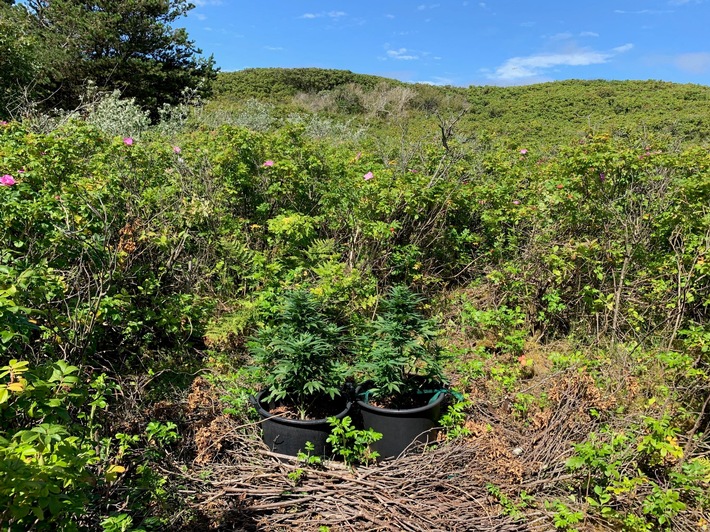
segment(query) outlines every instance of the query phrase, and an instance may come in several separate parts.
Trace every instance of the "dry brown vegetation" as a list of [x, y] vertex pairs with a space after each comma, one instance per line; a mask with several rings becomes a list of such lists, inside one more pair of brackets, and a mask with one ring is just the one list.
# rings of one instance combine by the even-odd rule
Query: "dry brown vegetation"
[[[580, 475], [569, 470], [565, 464], [573, 453], [573, 444], [583, 441], [600, 426], [600, 417], [618, 405], [615, 398], [601, 390], [587, 372], [578, 368], [531, 378], [527, 387], [546, 391], [549, 402], [521, 422], [505, 399], [495, 402], [487, 401], [485, 389], [474, 398], [466, 414], [467, 436], [447, 441], [443, 434], [439, 443], [429, 448], [411, 447], [397, 459], [351, 469], [336, 461], [317, 466], [308, 466], [295, 459], [271, 453], [260, 440], [258, 423], [247, 423], [218, 413], [218, 392], [198, 377], [185, 404], [186, 417], [194, 435], [192, 461], [174, 461], [166, 473], [183, 487], [180, 491], [193, 515], [191, 529], [242, 530], [329, 530], [443, 530], [552, 530], [555, 517], [554, 501], [564, 500], [571, 511], [584, 511], [588, 505], [578, 490]], [[674, 530], [695, 530], [710, 516], [688, 511], [674, 520]], [[589, 517], [574, 526], [579, 530], [616, 530], [612, 523]], [[641, 485], [622, 502], [631, 512], [650, 488]], [[614, 421], [621, 429], [622, 417]]]

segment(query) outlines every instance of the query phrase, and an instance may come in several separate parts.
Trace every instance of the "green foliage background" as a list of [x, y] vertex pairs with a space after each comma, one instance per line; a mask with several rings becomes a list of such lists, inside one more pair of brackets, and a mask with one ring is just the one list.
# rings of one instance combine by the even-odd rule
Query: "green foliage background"
[[[160, 401], [177, 401], [196, 371], [207, 371], [223, 391], [224, 411], [248, 419], [243, 397], [255, 389], [245, 339], [275, 320], [281, 295], [295, 289], [307, 291], [335, 323], [357, 331], [366, 328], [391, 285], [404, 284], [425, 298], [427, 317], [439, 317], [448, 330], [438, 345], [449, 355], [448, 371], [462, 391], [482, 390], [488, 401], [514, 396], [514, 418], [524, 424], [550, 400], [522, 389], [538, 366], [573, 369], [617, 401], [618, 411], [595, 412], [599, 431], [569, 450], [570, 491], [587, 506], [548, 500], [551, 523], [558, 528], [573, 527], [582, 511], [613, 526], [647, 529], [669, 526], [686, 514], [707, 515], [708, 330], [710, 222], [709, 88], [651, 82], [564, 82], [512, 88], [411, 86], [343, 71], [267, 69], [220, 75], [215, 86], [216, 100], [166, 108], [161, 122], [149, 126], [136, 102], [108, 100], [110, 121], [96, 109], [57, 125], [35, 117], [0, 125], [0, 171], [17, 182], [0, 188], [0, 520], [6, 529], [157, 529], [188, 524], [193, 517], [177, 490], [171, 490], [155, 464], [192, 458], [189, 423], [178, 414], [169, 421], [154, 414]], [[614, 383], [619, 374], [642, 383], [635, 393]], [[14, 55], [1, 58], [9, 64], [21, 60], [24, 43], [13, 39]]]

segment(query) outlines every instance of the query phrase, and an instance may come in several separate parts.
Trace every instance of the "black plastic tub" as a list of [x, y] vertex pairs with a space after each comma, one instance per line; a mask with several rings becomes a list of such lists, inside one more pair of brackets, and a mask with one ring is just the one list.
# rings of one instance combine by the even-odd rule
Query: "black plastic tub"
[[[315, 449], [309, 454], [324, 457], [331, 455], [331, 449], [326, 440], [332, 429], [326, 419], [307, 420], [289, 419], [272, 415], [269, 411], [270, 405], [262, 403], [267, 391], [261, 391], [251, 400], [263, 420], [261, 424], [263, 432], [262, 437], [264, 442], [272, 452], [296, 457], [300, 450], [305, 452], [306, 443], [311, 442]], [[339, 413], [334, 416], [341, 420], [350, 413], [352, 404], [346, 397], [335, 400], [340, 402], [335, 406], [334, 411], [341, 409]]]
[[371, 444], [371, 449], [378, 452], [381, 459], [397, 457], [413, 443], [427, 444], [435, 441], [440, 427], [438, 423], [446, 393], [433, 392], [427, 396], [425, 395], [421, 400], [429, 402], [423, 406], [409, 409], [391, 409], [374, 406], [361, 399], [356, 400], [361, 424], [364, 429], [372, 429], [383, 434], [382, 439]]

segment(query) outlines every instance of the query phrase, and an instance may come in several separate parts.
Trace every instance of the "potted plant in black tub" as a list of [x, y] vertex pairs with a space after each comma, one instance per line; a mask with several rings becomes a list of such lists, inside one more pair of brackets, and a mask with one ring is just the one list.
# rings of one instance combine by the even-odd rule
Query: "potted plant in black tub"
[[346, 373], [344, 364], [340, 362], [343, 343], [343, 329], [326, 317], [315, 297], [307, 290], [294, 290], [286, 293], [279, 312], [272, 325], [263, 327], [249, 342], [248, 346], [256, 364], [260, 365], [264, 388], [253, 399], [253, 404], [262, 418], [263, 439], [272, 451], [282, 454], [296, 456], [299, 451], [305, 451], [307, 441], [313, 444], [310, 454], [325, 456], [329, 453], [326, 440], [331, 430], [327, 417], [334, 416], [341, 419], [349, 413], [350, 402], [342, 390]]
[[440, 357], [441, 351], [436, 342], [438, 327], [435, 319], [424, 317], [418, 308], [424, 300], [404, 286], [395, 286], [381, 303], [381, 311], [371, 323], [364, 338], [362, 372], [367, 382], [358, 388], [357, 403], [363, 427], [383, 434], [381, 440], [372, 444], [372, 449], [380, 454], [381, 458], [395, 457], [416, 441], [426, 444], [436, 439], [442, 404], [446, 395]]

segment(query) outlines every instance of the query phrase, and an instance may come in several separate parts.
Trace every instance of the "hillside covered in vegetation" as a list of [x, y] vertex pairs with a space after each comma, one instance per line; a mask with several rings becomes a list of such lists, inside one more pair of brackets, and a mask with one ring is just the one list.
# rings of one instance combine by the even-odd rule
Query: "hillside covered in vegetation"
[[446, 112], [467, 111], [456, 128], [461, 132], [500, 135], [516, 141], [550, 146], [590, 132], [605, 133], [613, 129], [617, 132], [659, 134], [678, 140], [702, 141], [708, 137], [708, 104], [710, 100], [710, 88], [697, 85], [684, 85], [658, 81], [561, 81], [514, 87], [483, 86], [459, 87], [404, 84], [395, 80], [359, 75], [346, 71], [311, 69], [249, 69], [219, 74], [213, 88], [220, 106], [249, 99], [295, 106], [354, 118], [391, 115], [403, 107], [410, 111], [409, 118]]
[[[710, 134], [710, 87], [643, 81], [566, 81], [522, 87], [439, 87], [409, 84], [344, 71], [254, 69], [217, 75], [209, 101], [196, 91], [154, 113], [112, 92], [99, 93], [78, 112], [28, 112], [0, 124], [0, 523], [6, 530], [406, 530], [703, 530], [710, 521]], [[406, 286], [424, 299], [423, 312], [441, 327], [436, 339], [452, 394], [437, 444], [382, 463], [317, 464], [308, 456], [281, 462], [265, 449], [250, 396], [268, 380], [253, 358], [254, 335], [278, 322], [284, 295], [298, 289], [311, 295], [343, 338], [342, 354], [351, 385], [362, 379], [363, 338], [392, 286]]]

